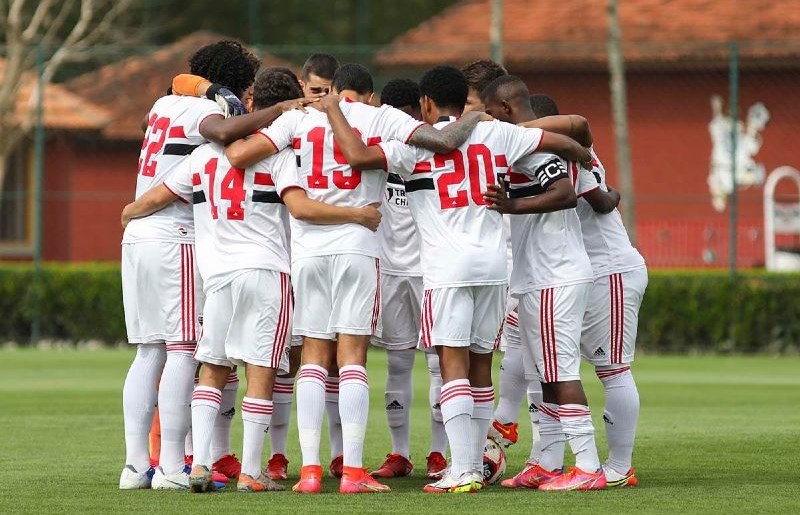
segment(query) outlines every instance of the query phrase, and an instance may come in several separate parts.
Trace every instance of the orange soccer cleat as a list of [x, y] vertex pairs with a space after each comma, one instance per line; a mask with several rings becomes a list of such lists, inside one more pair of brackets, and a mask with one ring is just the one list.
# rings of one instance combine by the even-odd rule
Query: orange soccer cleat
[[514, 444], [518, 441], [518, 423], [509, 423], [505, 424], [493, 419], [488, 431], [488, 437], [504, 447], [508, 447]]
[[286, 480], [288, 477], [288, 460], [284, 454], [274, 454], [269, 460], [265, 471], [264, 472], [271, 480]]
[[308, 465], [301, 468], [299, 481], [293, 486], [292, 490], [299, 493], [306, 493], [313, 494], [321, 492], [321, 487], [322, 467], [318, 465]]
[[413, 464], [405, 457], [399, 454], [389, 453], [391, 454], [387, 454], [385, 462], [376, 470], [370, 473], [371, 477], [382, 478], [404, 477], [410, 475], [413, 469]]
[[596, 472], [587, 472], [577, 467], [571, 467], [566, 474], [563, 474], [539, 486], [539, 490], [552, 491], [591, 490], [598, 490], [605, 489], [607, 485], [606, 477], [602, 469]]
[[606, 479], [607, 487], [634, 487], [638, 486], [638, 480], [635, 475], [634, 469], [632, 467], [625, 475], [621, 475], [610, 469], [604, 466], [603, 469]]
[[329, 472], [331, 476], [338, 479], [342, 477], [343, 471], [343, 455], [340, 455], [334, 458], [333, 458], [329, 466]]
[[513, 477], [502, 481], [501, 486], [508, 488], [524, 488], [537, 489], [542, 485], [562, 475], [561, 470], [549, 471], [534, 463], [526, 463], [525, 468], [519, 473]]
[[285, 488], [262, 473], [256, 479], [246, 474], [240, 474], [238, 479], [237, 488], [238, 492], [252, 492], [275, 491], [283, 491]]
[[441, 479], [444, 474], [447, 467], [447, 462], [443, 454], [438, 452], [431, 452], [427, 458], [427, 477], [431, 479]]
[[390, 487], [376, 481], [372, 476], [368, 474], [364, 468], [350, 467], [343, 467], [343, 474], [340, 482], [339, 491], [344, 494], [369, 493], [387, 493], [391, 491]]

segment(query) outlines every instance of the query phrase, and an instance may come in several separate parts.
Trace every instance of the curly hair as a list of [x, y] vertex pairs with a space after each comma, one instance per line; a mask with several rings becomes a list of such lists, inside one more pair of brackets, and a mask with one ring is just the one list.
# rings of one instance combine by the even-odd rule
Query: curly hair
[[282, 71], [266, 71], [259, 74], [255, 81], [253, 89], [253, 104], [255, 109], [264, 109], [283, 101], [299, 98], [303, 96], [302, 91], [295, 77]]
[[408, 107], [419, 108], [420, 91], [420, 87], [414, 80], [399, 78], [390, 81], [385, 85], [381, 93], [380, 100], [382, 104], [386, 104], [396, 108]]
[[486, 86], [494, 80], [508, 73], [504, 67], [494, 61], [486, 59], [477, 60], [465, 66], [461, 69], [465, 76], [469, 86], [475, 90], [479, 95]]
[[214, 83], [222, 84], [240, 98], [253, 82], [260, 64], [258, 58], [238, 42], [229, 40], [225, 40], [202, 47], [189, 58], [190, 73], [201, 76]]
[[463, 110], [468, 95], [469, 89], [465, 76], [459, 69], [452, 66], [436, 66], [425, 73], [420, 81], [420, 95], [429, 97], [440, 108], [451, 108]]
[[297, 76], [291, 68], [280, 66], [274, 66], [266, 69], [261, 73], [263, 74], [275, 72], [284, 73], [292, 78], [296, 83], [298, 87], [302, 90], [302, 87]]

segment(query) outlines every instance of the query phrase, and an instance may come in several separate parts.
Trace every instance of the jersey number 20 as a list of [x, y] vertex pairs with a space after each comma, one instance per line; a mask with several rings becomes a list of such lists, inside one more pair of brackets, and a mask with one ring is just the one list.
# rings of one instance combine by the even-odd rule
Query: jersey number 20
[[[475, 205], [486, 205], [483, 196], [483, 190], [480, 176], [482, 167], [487, 186], [495, 183], [493, 163], [493, 155], [487, 146], [483, 144], [473, 144], [468, 146], [466, 154], [467, 162], [466, 169], [463, 152], [457, 149], [445, 154], [435, 154], [434, 159], [434, 165], [438, 168], [444, 167], [448, 161], [452, 163], [453, 171], [440, 175], [437, 181], [437, 189], [440, 197], [441, 209], [450, 209], [468, 206], [470, 197]], [[469, 196], [466, 189], [457, 189], [451, 194], [450, 187], [462, 183], [467, 175], [469, 176]]]

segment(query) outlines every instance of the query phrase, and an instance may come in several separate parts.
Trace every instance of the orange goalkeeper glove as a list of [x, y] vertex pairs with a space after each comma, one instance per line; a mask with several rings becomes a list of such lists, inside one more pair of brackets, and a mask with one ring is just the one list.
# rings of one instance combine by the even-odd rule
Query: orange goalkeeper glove
[[204, 96], [211, 82], [199, 76], [188, 74], [180, 74], [173, 78], [172, 87], [173, 94], [188, 96]]

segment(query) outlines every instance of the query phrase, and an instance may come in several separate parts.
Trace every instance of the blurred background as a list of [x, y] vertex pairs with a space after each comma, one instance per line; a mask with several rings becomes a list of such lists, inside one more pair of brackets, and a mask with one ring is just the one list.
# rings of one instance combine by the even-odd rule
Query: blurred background
[[[0, 261], [33, 264], [0, 268], [0, 288], [13, 314], [0, 324], [0, 339], [28, 340], [46, 336], [62, 337], [76, 317], [92, 327], [72, 338], [120, 339], [121, 319], [113, 328], [101, 329], [106, 318], [120, 319], [121, 304], [117, 300], [121, 208], [133, 199], [136, 165], [142, 138], [139, 122], [176, 74], [188, 70], [187, 59], [197, 48], [225, 37], [240, 40], [258, 52], [265, 66], [286, 65], [298, 70], [309, 53], [332, 52], [342, 62], [360, 61], [374, 71], [377, 91], [392, 77], [418, 78], [428, 67], [444, 63], [460, 66], [480, 58], [493, 58], [527, 81], [532, 93], [546, 93], [556, 100], [562, 112], [587, 116], [610, 184], [623, 192], [622, 210], [630, 235], [650, 266], [673, 278], [687, 269], [711, 270], [685, 286], [690, 293], [669, 290], [677, 299], [691, 297], [695, 307], [709, 305], [697, 293], [715, 289], [702, 282], [713, 276], [728, 280], [720, 291], [720, 328], [692, 338], [705, 345], [739, 348], [743, 337], [730, 325], [743, 316], [731, 304], [746, 283], [731, 280], [749, 269], [800, 269], [799, 155], [794, 152], [796, 126], [800, 121], [800, 0], [561, 0], [413, 0], [402, 2], [355, 0], [247, 0], [182, 2], [146, 0], [44, 1], [0, 0]], [[768, 344], [783, 348], [799, 334], [797, 304], [788, 300], [786, 325], [754, 328]], [[81, 314], [59, 314], [52, 300], [94, 288], [97, 293], [80, 296]], [[111, 262], [93, 267], [92, 277], [62, 278], [65, 269], [90, 274], [78, 265], [44, 265], [40, 263]], [[751, 275], [749, 283], [796, 286], [798, 281]], [[674, 321], [665, 320], [643, 332], [664, 339]], [[645, 301], [643, 316], [665, 317], [665, 307]], [[54, 290], [54, 280], [68, 281]], [[104, 316], [89, 323], [93, 312]], [[765, 301], [779, 297], [767, 291]], [[677, 318], [672, 305], [666, 313]]]

